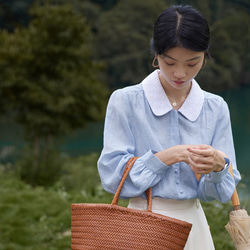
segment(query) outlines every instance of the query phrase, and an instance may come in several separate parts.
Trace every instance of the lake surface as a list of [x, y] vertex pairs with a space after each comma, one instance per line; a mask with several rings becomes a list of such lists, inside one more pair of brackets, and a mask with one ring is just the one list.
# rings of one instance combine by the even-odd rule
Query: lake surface
[[[230, 109], [233, 133], [234, 138], [237, 161], [238, 168], [243, 176], [243, 183], [247, 184], [247, 190], [250, 190], [250, 156], [250, 102], [250, 86], [246, 86], [237, 89], [229, 90], [221, 94], [228, 104]], [[103, 126], [103, 122], [96, 123], [91, 123], [86, 126], [86, 128], [76, 131], [70, 135], [58, 141], [58, 147], [61, 152], [72, 156], [76, 156], [96, 152], [100, 153], [102, 146]], [[22, 133], [22, 129], [17, 125], [7, 121], [0, 121], [0, 161], [6, 161], [11, 159], [11, 153], [14, 149], [18, 149], [23, 146]]]

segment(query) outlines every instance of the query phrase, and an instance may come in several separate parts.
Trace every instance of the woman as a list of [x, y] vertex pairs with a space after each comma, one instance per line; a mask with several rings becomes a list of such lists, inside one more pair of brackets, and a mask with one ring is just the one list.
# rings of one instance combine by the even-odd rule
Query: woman
[[[122, 189], [121, 197], [130, 198], [129, 208], [146, 209], [145, 192], [149, 187], [153, 187], [153, 211], [159, 213], [187, 221], [193, 224], [185, 249], [214, 249], [213, 243], [207, 222], [199, 200], [206, 201], [217, 200], [224, 203], [229, 200], [240, 178], [236, 165], [230, 118], [228, 107], [224, 100], [219, 96], [203, 91], [194, 79], [205, 64], [208, 54], [210, 35], [209, 29], [206, 21], [202, 15], [190, 6], [173, 6], [168, 8], [160, 15], [155, 24], [151, 46], [155, 55], [153, 66], [160, 66], [139, 84], [115, 91], [110, 98], [106, 115], [104, 134], [104, 147], [98, 162], [98, 168], [103, 186], [108, 192], [115, 192], [119, 183], [126, 164], [131, 157], [138, 156], [136, 161]], [[231, 162], [234, 169], [234, 180], [228, 171]], [[200, 181], [197, 180], [196, 175], [201, 175]]]

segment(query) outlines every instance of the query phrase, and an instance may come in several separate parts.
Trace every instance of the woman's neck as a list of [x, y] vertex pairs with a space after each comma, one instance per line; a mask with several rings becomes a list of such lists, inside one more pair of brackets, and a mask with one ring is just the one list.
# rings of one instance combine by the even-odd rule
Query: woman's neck
[[164, 90], [171, 104], [174, 109], [179, 109], [185, 101], [190, 91], [192, 86], [192, 82], [190, 80], [190, 84], [185, 87], [186, 88], [181, 89], [177, 89], [173, 87], [169, 84], [164, 84], [161, 82], [165, 80], [163, 79], [162, 78], [160, 74], [159, 77]]

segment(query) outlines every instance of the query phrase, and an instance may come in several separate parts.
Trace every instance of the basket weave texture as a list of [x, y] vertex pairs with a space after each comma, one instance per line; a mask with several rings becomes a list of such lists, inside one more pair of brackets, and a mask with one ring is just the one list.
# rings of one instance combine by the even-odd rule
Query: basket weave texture
[[123, 183], [136, 158], [132, 158], [128, 163], [121, 181], [113, 200], [111, 204], [90, 204], [86, 203], [72, 204], [71, 207], [71, 250], [96, 249], [136, 249], [140, 250], [155, 249], [177, 249], [175, 250], [183, 249], [186, 243], [192, 224], [179, 220], [152, 212], [152, 190], [151, 188], [147, 194], [148, 204], [148, 211], [143, 211], [124, 207], [117, 205]]

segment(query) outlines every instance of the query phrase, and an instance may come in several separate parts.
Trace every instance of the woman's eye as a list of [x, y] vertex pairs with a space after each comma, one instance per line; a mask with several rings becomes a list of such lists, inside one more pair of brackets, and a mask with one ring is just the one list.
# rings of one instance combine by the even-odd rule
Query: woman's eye
[[189, 67], [193, 67], [197, 65], [197, 63], [195, 64], [188, 64]]
[[165, 61], [168, 66], [173, 66], [174, 64], [175, 63], [170, 63], [166, 61]]

